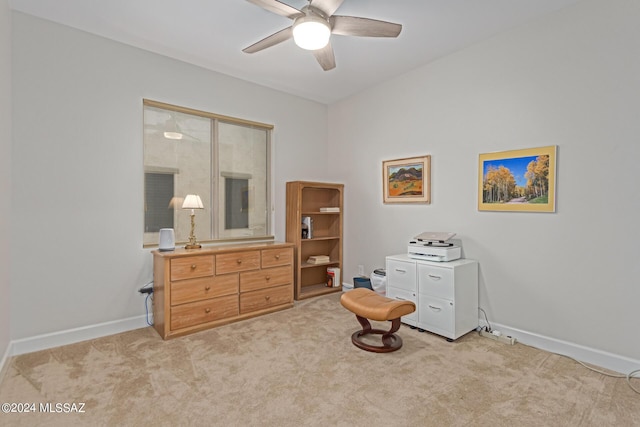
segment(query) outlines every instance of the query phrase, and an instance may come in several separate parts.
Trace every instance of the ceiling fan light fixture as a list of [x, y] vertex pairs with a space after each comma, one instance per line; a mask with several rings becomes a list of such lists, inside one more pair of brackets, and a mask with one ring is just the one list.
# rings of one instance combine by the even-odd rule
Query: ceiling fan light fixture
[[309, 14], [305, 16], [297, 18], [293, 25], [293, 37], [296, 44], [303, 49], [310, 50], [315, 50], [323, 48], [328, 44], [331, 33], [331, 29], [327, 21], [321, 17]]
[[173, 132], [168, 131], [164, 132], [164, 137], [168, 139], [176, 140], [180, 140], [183, 138], [183, 134], [178, 132]]

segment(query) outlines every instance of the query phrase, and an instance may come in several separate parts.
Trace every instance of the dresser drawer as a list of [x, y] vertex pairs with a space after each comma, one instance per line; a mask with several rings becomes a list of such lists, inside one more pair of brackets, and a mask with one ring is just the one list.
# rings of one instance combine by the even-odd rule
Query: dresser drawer
[[292, 268], [291, 264], [286, 266], [270, 268], [257, 271], [246, 272], [240, 273], [240, 291], [245, 292], [270, 287], [286, 284], [292, 284]]
[[221, 274], [258, 269], [260, 268], [261, 254], [259, 250], [254, 251], [239, 252], [217, 255], [216, 260], [216, 270], [217, 274]]
[[454, 274], [453, 269], [438, 267], [422, 264], [418, 264], [418, 278], [419, 294], [421, 295], [425, 294], [445, 299], [454, 300]]
[[238, 294], [239, 285], [238, 273], [180, 281], [171, 283], [171, 306], [222, 296], [225, 295]]
[[419, 300], [420, 309], [418, 319], [418, 326], [430, 331], [450, 338], [454, 338], [454, 307], [452, 301], [434, 297], [420, 295]]
[[284, 285], [255, 291], [242, 293], [240, 297], [240, 313], [242, 314], [284, 304], [291, 303], [293, 300], [293, 287], [290, 285]]
[[231, 317], [238, 315], [239, 309], [238, 295], [229, 295], [185, 304], [177, 306], [171, 307], [171, 329], [175, 330]]
[[214, 273], [214, 255], [202, 255], [200, 256], [194, 256], [171, 259], [171, 281], [188, 279], [200, 277], [212, 276]]
[[405, 262], [391, 259], [387, 259], [386, 266], [387, 288], [392, 287], [403, 289], [414, 292], [416, 291], [416, 268], [414, 262]]
[[267, 249], [261, 251], [261, 264], [262, 268], [293, 264], [293, 248], [278, 248], [276, 249]]

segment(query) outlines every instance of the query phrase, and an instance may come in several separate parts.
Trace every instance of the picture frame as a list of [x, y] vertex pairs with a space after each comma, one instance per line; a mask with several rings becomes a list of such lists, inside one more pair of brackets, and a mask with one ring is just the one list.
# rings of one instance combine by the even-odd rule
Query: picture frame
[[431, 155], [424, 156], [383, 161], [382, 169], [383, 185], [383, 203], [387, 204], [394, 203], [415, 203], [430, 204], [431, 200], [431, 185], [430, 168]]
[[556, 212], [556, 160], [557, 146], [549, 146], [483, 154], [479, 154], [478, 175], [478, 211], [535, 212]]

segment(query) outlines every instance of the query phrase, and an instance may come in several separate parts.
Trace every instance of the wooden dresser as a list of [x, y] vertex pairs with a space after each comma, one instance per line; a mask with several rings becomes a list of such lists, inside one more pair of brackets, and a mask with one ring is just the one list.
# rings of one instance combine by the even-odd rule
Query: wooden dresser
[[294, 291], [293, 268], [293, 244], [269, 242], [204, 248], [189, 250], [181, 249], [165, 252], [156, 250], [152, 252], [154, 259], [154, 281], [153, 304], [154, 326], [163, 339], [171, 338], [292, 307]]

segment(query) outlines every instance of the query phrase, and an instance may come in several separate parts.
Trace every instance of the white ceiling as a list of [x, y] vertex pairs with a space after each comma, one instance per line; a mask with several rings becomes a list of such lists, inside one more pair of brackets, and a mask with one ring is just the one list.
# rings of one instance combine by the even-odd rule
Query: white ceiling
[[[291, 40], [253, 54], [242, 53], [242, 49], [292, 23], [289, 19], [266, 11], [244, 0], [10, 0], [10, 8], [167, 56], [319, 102], [329, 104], [515, 26], [520, 25], [581, 0], [346, 0], [335, 14], [358, 16], [400, 23], [404, 28], [397, 39], [363, 38], [332, 35], [337, 67], [330, 71], [323, 71], [311, 53], [298, 48]], [[281, 0], [299, 9], [307, 4], [307, 0]]]

